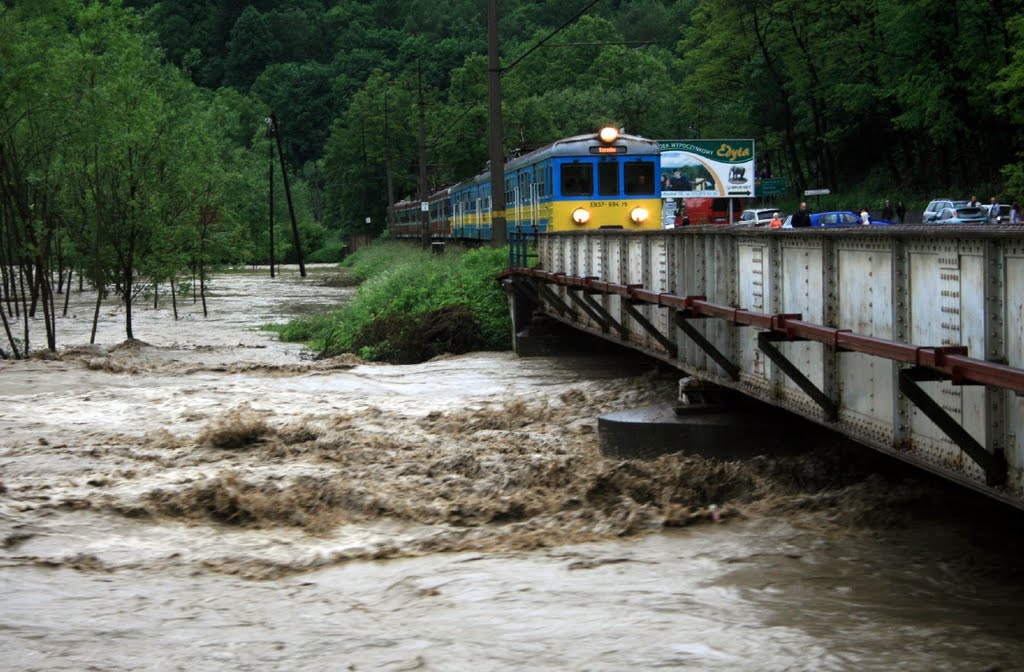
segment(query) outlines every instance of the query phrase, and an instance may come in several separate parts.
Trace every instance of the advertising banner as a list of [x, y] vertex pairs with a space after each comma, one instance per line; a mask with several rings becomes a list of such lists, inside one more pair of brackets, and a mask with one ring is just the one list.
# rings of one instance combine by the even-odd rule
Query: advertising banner
[[658, 140], [661, 150], [661, 189], [663, 198], [738, 197], [754, 196], [754, 140], [745, 140]]

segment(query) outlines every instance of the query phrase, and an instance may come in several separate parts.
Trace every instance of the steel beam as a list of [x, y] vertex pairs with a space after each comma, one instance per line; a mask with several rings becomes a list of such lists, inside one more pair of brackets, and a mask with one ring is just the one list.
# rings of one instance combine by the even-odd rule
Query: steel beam
[[573, 302], [581, 308], [596, 322], [601, 326], [602, 332], [607, 333], [610, 327], [610, 323], [588, 304], [584, 299], [577, 295], [572, 287], [568, 287], [566, 293]]
[[622, 306], [629, 316], [634, 320], [649, 334], [657, 341], [674, 357], [678, 354], [678, 349], [675, 343], [667, 337], [628, 301], [623, 301]]
[[592, 295], [593, 292], [584, 292], [581, 297], [585, 303], [589, 305], [591, 309], [599, 313], [610, 326], [615, 328], [623, 339], [627, 338], [629, 333], [628, 329], [618, 321], [606, 310], [604, 306], [595, 300]]
[[987, 485], [991, 486], [1005, 484], [1007, 476], [1007, 467], [1004, 454], [1001, 450], [991, 454], [957, 422], [926, 392], [916, 382], [935, 380], [934, 371], [913, 367], [905, 369], [901, 369], [899, 375], [899, 390], [984, 471]]
[[838, 417], [838, 407], [835, 401], [828, 397], [809, 379], [779, 350], [772, 343], [782, 340], [788, 340], [785, 336], [771, 332], [760, 332], [757, 338], [758, 347], [767, 357], [824, 410], [828, 420], [835, 421]]
[[552, 291], [544, 282], [535, 282], [534, 286], [538, 291], [539, 295], [562, 315], [575, 319], [577, 313], [573, 309], [564, 303], [559, 296]]
[[740, 368], [728, 359], [721, 351], [702, 334], [691, 325], [688, 322], [683, 313], [676, 313], [675, 317], [675, 321], [677, 325], [684, 333], [692, 341], [718, 364], [728, 375], [733, 381], [739, 381]]

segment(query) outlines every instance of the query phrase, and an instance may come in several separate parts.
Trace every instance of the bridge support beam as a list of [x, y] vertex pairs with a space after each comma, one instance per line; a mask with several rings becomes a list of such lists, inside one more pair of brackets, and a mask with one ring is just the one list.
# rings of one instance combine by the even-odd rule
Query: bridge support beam
[[723, 369], [733, 381], [738, 381], [740, 370], [738, 366], [732, 362], [713, 344], [702, 334], [697, 330], [688, 322], [683, 313], [677, 312], [675, 316], [675, 321], [680, 330]]
[[609, 313], [602, 304], [593, 298], [593, 292], [585, 292], [583, 295], [584, 300], [596, 311], [600, 313], [608, 322], [612, 326], [619, 332], [620, 337], [624, 340], [628, 338], [629, 330]]
[[563, 302], [560, 297], [556, 294], [543, 282], [534, 282], [534, 286], [540, 296], [557, 311], [563, 316], [576, 320], [576, 311]]
[[977, 441], [929, 395], [916, 383], [920, 381], [945, 380], [945, 377], [937, 377], [934, 371], [919, 366], [899, 370], [899, 391], [914, 404], [984, 471], [987, 485], [993, 486], [1005, 484], [1007, 476], [1007, 466], [1003, 452], [990, 453]]
[[676, 357], [678, 353], [678, 347], [673, 341], [660, 332], [657, 327], [650, 322], [631, 302], [624, 300], [622, 306], [626, 313], [667, 350], [672, 357]]
[[[576, 294], [572, 287], [568, 287], [566, 292], [570, 299], [592, 318], [596, 322], [600, 325], [602, 332], [606, 333], [610, 330], [609, 315], [607, 319], [591, 306], [591, 304]], [[621, 325], [616, 324], [621, 330]]]
[[771, 332], [759, 332], [757, 339], [758, 348], [796, 384], [823, 409], [828, 419], [834, 422], [838, 417], [838, 408], [836, 403], [823, 392], [773, 345], [775, 341], [790, 340], [783, 334]]

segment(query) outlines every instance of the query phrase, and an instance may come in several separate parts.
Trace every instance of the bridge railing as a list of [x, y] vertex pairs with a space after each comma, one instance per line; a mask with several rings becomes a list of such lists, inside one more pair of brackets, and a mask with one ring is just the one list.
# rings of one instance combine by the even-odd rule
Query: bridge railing
[[1019, 505], [1024, 501], [1024, 370], [1024, 233], [1005, 229], [951, 229], [935, 227], [780, 231], [727, 227], [698, 228], [637, 233], [599, 231], [543, 235], [538, 242], [539, 270], [520, 269], [511, 276], [531, 285], [531, 293], [551, 316], [662, 358], [695, 376], [733, 388], [830, 426], [864, 443]]

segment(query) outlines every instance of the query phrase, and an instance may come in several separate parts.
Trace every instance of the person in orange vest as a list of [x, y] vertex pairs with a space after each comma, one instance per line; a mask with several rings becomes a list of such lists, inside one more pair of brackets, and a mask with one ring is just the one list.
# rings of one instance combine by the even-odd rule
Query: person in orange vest
[[780, 213], [775, 212], [769, 224], [769, 228], [774, 229], [782, 228], [783, 222], [780, 217]]

